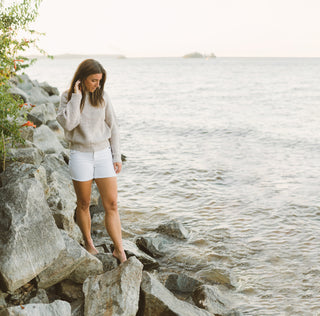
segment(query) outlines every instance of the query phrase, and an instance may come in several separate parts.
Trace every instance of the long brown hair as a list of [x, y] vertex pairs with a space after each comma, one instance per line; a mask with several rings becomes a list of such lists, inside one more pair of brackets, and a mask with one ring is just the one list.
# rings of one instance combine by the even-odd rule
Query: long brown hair
[[[71, 85], [68, 91], [68, 102], [71, 98], [72, 94], [74, 91], [75, 84], [79, 79], [81, 83], [80, 85], [81, 87], [82, 97], [80, 105], [80, 109], [82, 110], [84, 105], [85, 100], [85, 96], [88, 92], [91, 105], [96, 106], [101, 106], [104, 102], [103, 96], [104, 92], [104, 86], [106, 79], [106, 72], [102, 65], [97, 61], [93, 59], [87, 59], [80, 63], [76, 71], [72, 80]], [[87, 91], [84, 82], [86, 78], [90, 75], [95, 74], [100, 74], [101, 72], [102, 78], [100, 81], [100, 87], [93, 92]]]

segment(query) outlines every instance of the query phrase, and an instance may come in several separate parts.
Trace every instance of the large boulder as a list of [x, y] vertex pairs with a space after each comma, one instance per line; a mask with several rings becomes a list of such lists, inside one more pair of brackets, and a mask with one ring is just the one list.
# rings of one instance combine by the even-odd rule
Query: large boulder
[[60, 153], [65, 151], [65, 149], [61, 144], [55, 133], [47, 126], [46, 125], [42, 125], [34, 130], [33, 141], [35, 145], [39, 148], [45, 153], [47, 154]]
[[62, 155], [53, 154], [51, 155], [46, 155], [41, 165], [45, 168], [47, 176], [47, 182], [49, 190], [47, 201], [52, 213], [58, 227], [65, 230], [70, 237], [81, 243], [83, 242], [81, 231], [74, 221], [74, 214], [76, 207], [76, 194], [75, 194], [72, 182], [67, 165]]
[[151, 315], [153, 316], [168, 315], [195, 316], [195, 315], [200, 316], [211, 315], [210, 313], [195, 306], [181, 300], [177, 299], [159, 280], [144, 270], [143, 274], [141, 286], [141, 291], [142, 295], [140, 301], [140, 305], [138, 315]]
[[43, 82], [39, 84], [41, 88], [45, 90], [48, 94], [50, 96], [54, 95], [59, 96], [60, 93], [59, 92], [58, 88], [50, 86], [47, 82]]
[[138, 310], [140, 286], [142, 275], [142, 264], [135, 257], [131, 257], [117, 268], [113, 270], [97, 276], [87, 278], [83, 285], [83, 290], [85, 297], [85, 303], [84, 316], [117, 315], [128, 316], [130, 315], [135, 316]]
[[30, 178], [11, 183], [0, 189], [0, 273], [1, 287], [7, 290], [13, 291], [28, 282], [45, 269], [57, 258], [65, 247], [63, 238], [55, 223], [45, 198], [42, 185], [39, 180]]
[[0, 311], [0, 316], [71, 316], [71, 307], [69, 303], [65, 301], [60, 300], [56, 300], [50, 304], [31, 304], [9, 307], [8, 307]]
[[42, 124], [46, 124], [47, 122], [51, 120], [55, 120], [56, 116], [56, 112], [55, 107], [53, 103], [49, 103], [45, 104], [41, 104], [34, 107], [32, 109], [27, 115], [28, 119], [34, 123], [37, 127], [41, 126]]
[[84, 283], [84, 282], [89, 276], [93, 276], [104, 273], [103, 272], [103, 265], [101, 261], [93, 255], [86, 251], [85, 253], [85, 257], [82, 263], [76, 267], [74, 271], [72, 272], [68, 278], [69, 279], [76, 283]]
[[64, 230], [60, 230], [64, 240], [66, 247], [66, 249], [61, 252], [59, 257], [46, 269], [39, 274], [37, 278], [38, 280], [38, 287], [46, 289], [59, 282], [65, 279], [81, 264], [86, 260], [86, 255], [87, 251], [71, 238], [68, 235]]
[[39, 105], [41, 104], [50, 102], [49, 96], [47, 92], [39, 86], [35, 85], [31, 88], [31, 89], [27, 91], [29, 98], [29, 100], [32, 104]]
[[[10, 148], [7, 155], [6, 160], [7, 165], [13, 162], [19, 161], [20, 162], [31, 164], [38, 166], [39, 166], [41, 162], [43, 159], [44, 155], [43, 151], [28, 141], [23, 145], [25, 146], [20, 146], [16, 148]], [[31, 129], [30, 131], [33, 136], [33, 132]]]
[[28, 97], [27, 93], [24, 92], [24, 91], [17, 87], [13, 85], [12, 84], [8, 91], [11, 95], [19, 97], [23, 100], [24, 103], [27, 103], [28, 101]]

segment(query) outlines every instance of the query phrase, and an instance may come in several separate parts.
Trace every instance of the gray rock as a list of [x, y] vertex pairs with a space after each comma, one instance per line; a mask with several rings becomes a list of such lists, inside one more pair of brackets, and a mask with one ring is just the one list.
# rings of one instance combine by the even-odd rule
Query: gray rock
[[117, 259], [110, 253], [99, 253], [95, 256], [102, 262], [103, 266], [103, 271], [105, 272], [110, 271], [118, 267]]
[[135, 316], [138, 309], [138, 305], [141, 279], [142, 277], [142, 264], [136, 258], [131, 257], [117, 268], [104, 274], [86, 279], [83, 285], [83, 290], [85, 297], [85, 304], [84, 315], [89, 316], [93, 315], [97, 316], [110, 315]]
[[45, 125], [41, 125], [40, 127], [35, 129], [33, 139], [34, 144], [39, 148], [45, 153], [47, 154], [58, 153], [65, 151], [64, 147], [61, 144], [55, 133], [47, 126]]
[[143, 274], [141, 286], [141, 293], [140, 306], [139, 310], [138, 315], [150, 315], [154, 316], [167, 315], [192, 316], [212, 315], [210, 313], [195, 306], [183, 301], [178, 299], [166, 288], [162, 285], [160, 281], [144, 270]]
[[201, 285], [195, 289], [192, 295], [193, 300], [198, 307], [203, 308], [213, 314], [226, 315], [230, 312], [231, 301], [219, 290], [217, 286]]
[[179, 222], [175, 220], [173, 220], [166, 223], [162, 224], [157, 227], [156, 231], [179, 239], [188, 239], [189, 237], [189, 233], [185, 227]]
[[37, 288], [36, 296], [32, 297], [28, 303], [31, 304], [39, 304], [37, 303], [47, 304], [49, 303], [49, 299], [45, 290], [39, 288], [38, 290]]
[[50, 304], [29, 304], [21, 306], [8, 307], [1, 311], [0, 312], [0, 316], [71, 316], [71, 307], [69, 303], [61, 300], [57, 300]]
[[141, 236], [143, 237], [138, 237], [135, 241], [135, 242], [139, 249], [140, 249], [145, 252], [149, 255], [155, 258], [159, 258], [164, 256], [165, 254], [165, 246], [168, 242], [166, 240], [160, 237], [150, 237], [146, 236], [146, 237]]
[[4, 172], [0, 174], [0, 175], [2, 186], [5, 186], [15, 182], [18, 181], [20, 182], [23, 179], [28, 179], [32, 178], [36, 179], [40, 181], [45, 191], [47, 187], [46, 174], [46, 170], [41, 166], [38, 167], [34, 165], [25, 163], [15, 162], [8, 166]]
[[65, 231], [61, 230], [61, 234], [63, 237], [66, 247], [66, 249], [61, 252], [59, 257], [46, 269], [39, 274], [37, 278], [38, 280], [38, 287], [46, 289], [59, 282], [65, 279], [81, 264], [87, 259], [87, 251], [82, 247], [75, 241], [69, 237]]
[[67, 164], [66, 164], [62, 155], [53, 154], [46, 156], [41, 165], [44, 167], [47, 173], [47, 182], [49, 190], [47, 201], [55, 220], [57, 226], [67, 232], [70, 237], [81, 243], [83, 242], [81, 231], [74, 221], [74, 212], [76, 208], [76, 197]]
[[27, 93], [32, 89], [34, 85], [28, 76], [28, 75], [23, 74], [19, 76], [18, 75], [16, 82], [16, 86], [20, 89]]
[[23, 179], [0, 188], [0, 272], [1, 286], [6, 290], [13, 291], [29, 281], [49, 266], [59, 256], [61, 251], [65, 248], [65, 244], [59, 230], [56, 226], [53, 218], [45, 199], [42, 184], [36, 179]]
[[192, 293], [195, 289], [197, 287], [203, 284], [201, 281], [197, 280], [186, 275], [182, 273], [177, 274], [175, 273], [169, 275], [166, 280], [165, 285], [166, 288], [173, 292], [188, 293]]
[[60, 124], [54, 119], [55, 120], [50, 120], [46, 122], [46, 124], [56, 135], [60, 141], [64, 140], [64, 131]]
[[103, 265], [101, 261], [97, 258], [86, 251], [85, 254], [85, 260], [79, 265], [76, 268], [71, 274], [71, 275], [67, 278], [77, 283], [84, 283], [87, 277], [92, 276], [103, 273]]
[[[127, 257], [135, 256], [143, 265], [145, 270], [149, 270], [158, 268], [159, 267], [159, 263], [153, 258], [142, 251], [132, 242], [128, 240], [123, 240], [123, 246], [125, 251], [127, 255]], [[113, 247], [112, 250], [113, 252]]]
[[34, 86], [29, 90], [27, 91], [29, 98], [29, 100], [32, 104], [37, 105], [50, 102], [49, 96], [47, 92], [38, 86]]
[[54, 87], [53, 87], [46, 82], [42, 82], [41, 84], [40, 82], [40, 87], [45, 90], [48, 94], [50, 96], [55, 95], [59, 96], [60, 93], [59, 92], [58, 88]]
[[54, 104], [56, 111], [59, 107], [60, 103], [60, 96], [56, 95], [53, 95], [48, 97], [48, 101], [53, 104]]
[[41, 104], [34, 107], [33, 107], [31, 111], [27, 114], [28, 120], [32, 121], [37, 127], [41, 126], [42, 124], [46, 124], [46, 122], [51, 120], [55, 120], [56, 116], [56, 114], [55, 107], [53, 103], [48, 103], [46, 104]]
[[19, 88], [15, 86], [11, 86], [8, 91], [11, 95], [20, 97], [24, 103], [27, 103], [29, 99], [27, 93], [26, 93], [22, 90]]
[[36, 147], [19, 147], [17, 148], [10, 148], [7, 155], [6, 160], [7, 165], [11, 164], [13, 162], [17, 162], [15, 161], [36, 165], [34, 166], [39, 166], [41, 162], [43, 159], [44, 155], [43, 151]]

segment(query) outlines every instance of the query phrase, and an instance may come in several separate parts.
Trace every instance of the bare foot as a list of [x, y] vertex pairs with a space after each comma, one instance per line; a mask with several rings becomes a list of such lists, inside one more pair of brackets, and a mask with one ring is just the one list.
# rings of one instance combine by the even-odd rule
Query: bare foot
[[114, 248], [113, 255], [114, 257], [120, 261], [120, 263], [122, 263], [126, 261], [127, 260], [126, 255], [124, 251], [125, 250], [119, 251], [115, 249]]
[[99, 253], [98, 251], [93, 244], [94, 243], [89, 243], [87, 244], [86, 242], [85, 247], [86, 249], [90, 254], [95, 255]]

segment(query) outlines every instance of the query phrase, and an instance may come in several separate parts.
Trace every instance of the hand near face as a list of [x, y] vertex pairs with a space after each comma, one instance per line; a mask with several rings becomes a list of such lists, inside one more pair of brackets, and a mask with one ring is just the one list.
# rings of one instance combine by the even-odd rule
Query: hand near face
[[81, 94], [81, 81], [79, 80], [77, 81], [76, 82], [74, 88], [74, 93], [79, 94]]

